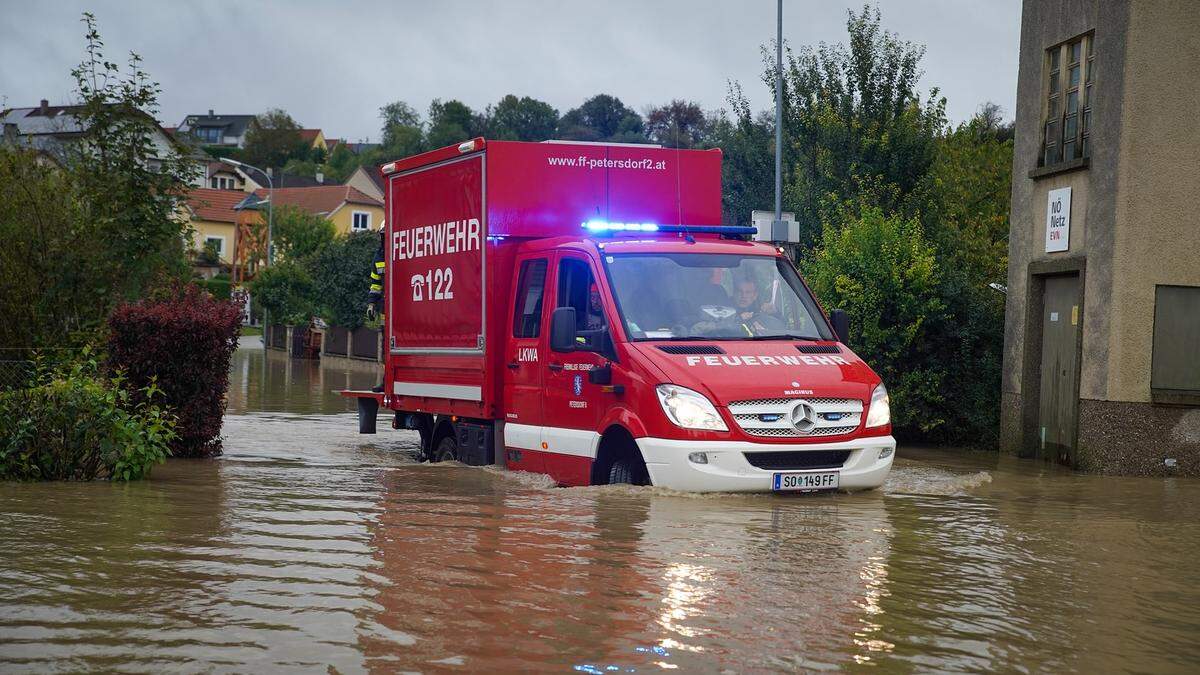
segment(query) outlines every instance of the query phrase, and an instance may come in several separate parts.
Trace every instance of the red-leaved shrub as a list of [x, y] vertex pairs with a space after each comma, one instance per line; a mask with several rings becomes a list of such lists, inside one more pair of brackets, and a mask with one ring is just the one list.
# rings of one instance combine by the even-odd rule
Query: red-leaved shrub
[[109, 368], [126, 372], [128, 385], [135, 390], [145, 386], [155, 376], [167, 404], [177, 417], [177, 437], [171, 447], [173, 456], [205, 457], [221, 454], [220, 435], [232, 353], [236, 348], [240, 332], [241, 316], [238, 306], [227, 300], [217, 300], [194, 284], [171, 290], [160, 297], [118, 307], [109, 318]]

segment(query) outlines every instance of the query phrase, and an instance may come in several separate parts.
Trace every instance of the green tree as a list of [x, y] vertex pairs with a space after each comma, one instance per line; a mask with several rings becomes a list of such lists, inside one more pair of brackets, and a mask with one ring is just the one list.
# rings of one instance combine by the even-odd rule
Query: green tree
[[578, 107], [567, 112], [559, 121], [558, 137], [567, 140], [625, 142], [646, 142], [643, 120], [635, 111], [628, 107], [617, 98], [606, 94], [600, 94], [589, 99]]
[[774, 119], [767, 111], [754, 116], [738, 84], [733, 83], [728, 100], [733, 110], [733, 116], [720, 115], [714, 120], [711, 132], [712, 144], [723, 150], [722, 175], [722, 201], [723, 221], [727, 224], [748, 224], [753, 210], [772, 208], [774, 198]]
[[426, 148], [424, 144], [424, 127], [418, 112], [403, 101], [396, 101], [380, 108], [379, 114], [383, 121], [382, 138], [383, 154], [388, 157], [399, 158], [417, 154]]
[[934, 250], [917, 220], [885, 215], [877, 206], [863, 207], [860, 218], [848, 215], [840, 226], [826, 228], [820, 244], [802, 265], [808, 282], [827, 307], [844, 307], [850, 319], [850, 344], [882, 377], [892, 398], [893, 423], [898, 429], [926, 434], [945, 422], [943, 384], [964, 366], [942, 358], [937, 349], [939, 342], [929, 328], [930, 319], [944, 310], [938, 291], [939, 271]]
[[347, 328], [352, 330], [362, 325], [370, 282], [369, 275], [380, 238], [377, 233], [358, 232], [345, 236], [340, 236], [316, 255], [310, 266], [315, 285], [315, 302], [320, 316], [330, 324]]
[[520, 98], [510, 94], [504, 97], [489, 111], [487, 133], [489, 137], [501, 140], [540, 141], [553, 138], [559, 121], [558, 112], [548, 103], [526, 96]]
[[300, 136], [300, 125], [283, 109], [272, 109], [255, 117], [250, 123], [246, 132], [245, 146], [242, 151], [243, 161], [264, 169], [270, 167], [276, 168], [281, 167], [291, 158], [307, 159], [308, 148]]
[[[842, 200], [858, 201], [860, 197], [880, 205], [887, 212], [894, 211], [925, 174], [934, 158], [935, 140], [945, 126], [945, 101], [934, 88], [923, 102], [916, 89], [924, 47], [905, 41], [883, 29], [880, 11], [865, 5], [860, 13], [847, 12], [848, 47], [841, 44], [802, 48], [796, 55], [788, 48], [784, 76], [784, 110], [786, 210], [794, 211], [801, 226], [802, 241], [812, 243], [819, 235], [822, 222], [833, 220]], [[764, 49], [764, 81], [773, 91], [775, 79], [773, 50]]]
[[326, 165], [329, 175], [336, 182], [344, 182], [361, 164], [358, 156], [349, 150], [344, 143], [337, 147], [330, 155], [329, 160]]
[[302, 263], [313, 257], [324, 247], [332, 243], [336, 235], [336, 228], [332, 222], [321, 216], [290, 205], [282, 205], [275, 209], [273, 227], [273, 240], [277, 257]]
[[645, 128], [647, 135], [652, 142], [674, 148], [696, 148], [705, 146], [712, 140], [711, 135], [716, 121], [705, 113], [698, 103], [676, 99], [667, 104], [652, 108], [646, 117]]
[[60, 345], [74, 334], [84, 337], [99, 326], [108, 312], [120, 301], [139, 297], [167, 276], [185, 277], [189, 274], [184, 240], [189, 226], [179, 215], [188, 184], [197, 167], [173, 147], [163, 152], [155, 142], [161, 135], [156, 121], [158, 86], [141, 67], [141, 57], [130, 53], [127, 71], [106, 59], [94, 16], [84, 13], [86, 57], [72, 72], [80, 104], [70, 110], [82, 130], [79, 137], [62, 143], [59, 167], [48, 167], [36, 153], [11, 146], [0, 148], [0, 253], [0, 309], [6, 320], [0, 323], [0, 338], [5, 346]]
[[435, 98], [429, 107], [429, 127], [425, 146], [430, 149], [451, 145], [470, 139], [482, 130], [480, 120], [466, 104], [456, 100], [443, 101]]
[[250, 284], [250, 290], [255, 310], [260, 311], [265, 308], [270, 314], [270, 322], [288, 325], [307, 325], [315, 313], [315, 288], [312, 276], [300, 261], [284, 259], [261, 270]]

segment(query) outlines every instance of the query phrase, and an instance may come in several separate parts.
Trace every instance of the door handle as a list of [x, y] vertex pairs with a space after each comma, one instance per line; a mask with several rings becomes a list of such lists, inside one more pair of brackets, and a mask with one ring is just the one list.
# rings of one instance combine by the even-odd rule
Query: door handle
[[515, 361], [514, 361], [507, 363], [507, 367], [510, 369], [515, 370], [519, 368], [519, 363]]
[[549, 369], [556, 372], [564, 370], [563, 364], [552, 362], [548, 364]]

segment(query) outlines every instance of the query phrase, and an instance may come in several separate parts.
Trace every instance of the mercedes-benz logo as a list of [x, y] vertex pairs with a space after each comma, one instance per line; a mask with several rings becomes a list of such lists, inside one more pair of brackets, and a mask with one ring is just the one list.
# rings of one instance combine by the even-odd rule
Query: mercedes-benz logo
[[799, 401], [793, 408], [791, 414], [791, 422], [794, 428], [802, 434], [806, 434], [812, 431], [816, 425], [816, 414], [814, 408], [806, 401]]

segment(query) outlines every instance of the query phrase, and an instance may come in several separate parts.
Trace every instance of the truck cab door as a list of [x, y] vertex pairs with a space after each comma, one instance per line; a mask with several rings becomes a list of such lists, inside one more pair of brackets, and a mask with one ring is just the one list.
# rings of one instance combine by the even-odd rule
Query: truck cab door
[[544, 364], [547, 353], [545, 292], [549, 274], [550, 258], [548, 254], [528, 254], [517, 257], [517, 279], [514, 292], [511, 332], [506, 347], [503, 380], [503, 393], [505, 464], [509, 469], [538, 472], [544, 472], [541, 449], [544, 415], [542, 391]]
[[[589, 382], [588, 372], [609, 362], [607, 356], [590, 350], [594, 346], [588, 338], [579, 337], [576, 351], [564, 352], [548, 352], [544, 367], [544, 411], [546, 422], [543, 439], [547, 447], [545, 471], [562, 485], [586, 485], [590, 483], [591, 463], [595, 458], [599, 440], [599, 421], [604, 412], [603, 405], [610, 399], [600, 391], [600, 386]], [[558, 254], [554, 284], [554, 307], [574, 307], [577, 331], [592, 331], [609, 328], [611, 318], [596, 281], [597, 275], [593, 264], [582, 252], [564, 251]]]

